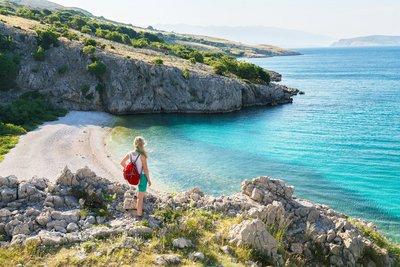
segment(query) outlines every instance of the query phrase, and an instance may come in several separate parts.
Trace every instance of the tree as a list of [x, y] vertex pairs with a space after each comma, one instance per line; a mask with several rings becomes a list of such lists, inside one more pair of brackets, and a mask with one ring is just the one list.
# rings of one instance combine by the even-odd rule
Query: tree
[[15, 86], [15, 79], [17, 78], [18, 72], [18, 67], [16, 63], [8, 56], [0, 53], [0, 89], [1, 91], [5, 91], [10, 89]]
[[42, 47], [44, 50], [48, 50], [50, 47], [52, 45], [56, 47], [60, 44], [59, 43], [58, 37], [59, 37], [58, 33], [54, 32], [52, 29], [48, 28], [49, 29], [37, 29], [36, 31], [37, 35], [38, 45]]

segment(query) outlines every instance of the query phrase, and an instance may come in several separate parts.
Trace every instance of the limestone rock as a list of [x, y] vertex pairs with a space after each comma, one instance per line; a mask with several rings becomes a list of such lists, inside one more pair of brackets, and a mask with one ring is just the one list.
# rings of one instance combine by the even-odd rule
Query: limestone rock
[[230, 229], [230, 233], [231, 243], [232, 243], [238, 246], [245, 245], [249, 245], [261, 253], [268, 256], [272, 258], [277, 252], [278, 244], [274, 237], [266, 230], [266, 225], [262, 221], [258, 219], [252, 220], [246, 220]]
[[64, 167], [64, 168], [57, 177], [56, 180], [56, 184], [64, 185], [67, 186], [79, 186], [79, 182], [74, 176], [67, 166]]
[[205, 257], [205, 255], [203, 253], [199, 252], [195, 252], [189, 255], [189, 259], [196, 261], [204, 261]]
[[181, 237], [180, 238], [174, 239], [173, 242], [173, 246], [181, 249], [188, 247], [191, 247], [193, 245], [191, 240]]
[[79, 228], [77, 224], [75, 223], [69, 223], [67, 226], [66, 230], [70, 233], [71, 232], [77, 232], [75, 231], [79, 230]]
[[155, 264], [158, 265], [166, 266], [167, 265], [177, 265], [182, 261], [182, 257], [178, 255], [166, 254], [164, 255], [160, 255], [156, 257]]
[[36, 218], [37, 223], [43, 226], [47, 225], [47, 224], [51, 219], [51, 217], [49, 213], [45, 212], [43, 213], [42, 213], [37, 217]]

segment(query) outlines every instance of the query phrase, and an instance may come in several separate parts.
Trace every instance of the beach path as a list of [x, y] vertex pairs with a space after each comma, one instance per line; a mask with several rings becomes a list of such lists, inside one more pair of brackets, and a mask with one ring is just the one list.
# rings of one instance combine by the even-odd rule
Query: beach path
[[34, 130], [20, 137], [19, 143], [6, 155], [4, 160], [0, 164], [0, 176], [7, 177], [5, 176], [14, 175], [21, 179], [29, 179], [34, 176], [43, 177], [54, 180], [60, 172], [66, 165], [74, 172], [78, 169], [87, 166], [99, 176], [115, 181], [123, 181], [122, 175], [122, 171], [115, 162], [111, 160], [106, 150], [105, 139], [109, 130], [113, 120], [113, 116], [106, 113], [98, 112], [93, 112], [71, 111], [66, 116], [54, 121], [45, 123]]

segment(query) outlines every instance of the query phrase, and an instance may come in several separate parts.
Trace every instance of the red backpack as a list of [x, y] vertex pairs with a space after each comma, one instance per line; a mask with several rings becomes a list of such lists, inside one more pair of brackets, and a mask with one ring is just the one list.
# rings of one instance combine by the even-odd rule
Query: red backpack
[[137, 167], [136, 162], [140, 156], [140, 154], [139, 153], [134, 162], [132, 160], [132, 153], [130, 153], [130, 161], [125, 167], [123, 171], [124, 178], [129, 184], [137, 186], [139, 183], [141, 175], [142, 174], [138, 172], [138, 168]]

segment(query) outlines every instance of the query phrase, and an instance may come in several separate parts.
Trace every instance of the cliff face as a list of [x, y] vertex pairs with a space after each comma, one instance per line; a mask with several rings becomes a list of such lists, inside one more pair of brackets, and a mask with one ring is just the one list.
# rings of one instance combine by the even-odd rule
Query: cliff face
[[[31, 55], [38, 49], [34, 32], [23, 29], [16, 29], [7, 24], [2, 24], [0, 28], [1, 33], [12, 35], [18, 47], [17, 51], [21, 56], [20, 70], [17, 82], [19, 90], [1, 94], [2, 99], [6, 99], [28, 91], [37, 91], [48, 94], [54, 103], [64, 108], [78, 110], [99, 110], [117, 114], [166, 112], [226, 112], [238, 110], [246, 106], [279, 104], [292, 102], [291, 98], [297, 91], [276, 84], [264, 85], [250, 85], [235, 79], [212, 74], [204, 67], [189, 68], [189, 77], [184, 78], [182, 65], [177, 64], [178, 68], [172, 64], [156, 65], [137, 58], [130, 58], [120, 53], [98, 48], [95, 56], [106, 64], [107, 71], [100, 79], [90, 74], [86, 68], [92, 62], [86, 54], [82, 53], [82, 45], [78, 42], [60, 38], [60, 46], [51, 48], [46, 51], [46, 59], [42, 62], [35, 61]], [[101, 89], [100, 84], [105, 85]]]

